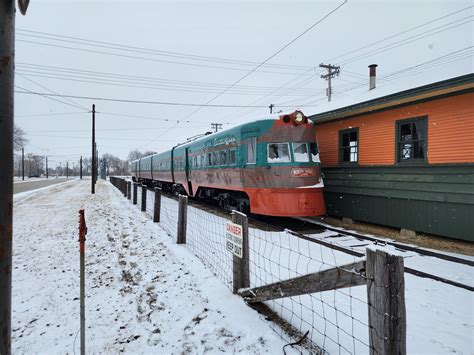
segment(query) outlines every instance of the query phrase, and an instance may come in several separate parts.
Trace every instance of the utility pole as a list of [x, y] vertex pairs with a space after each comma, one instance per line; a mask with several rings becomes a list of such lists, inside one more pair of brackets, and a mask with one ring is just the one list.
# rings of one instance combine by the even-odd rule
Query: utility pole
[[46, 155], [46, 174], [47, 180], [49, 178], [48, 165], [48, 158]]
[[218, 132], [219, 129], [222, 129], [222, 124], [216, 123], [211, 123], [211, 128], [215, 130], [215, 132]]
[[274, 104], [270, 104], [269, 108], [270, 110], [270, 114], [274, 113], [273, 112]]
[[[11, 355], [11, 322], [12, 278], [13, 210], [13, 174], [14, 170], [13, 161], [14, 92], [14, 61], [15, 43], [14, 39], [15, 29], [15, 0], [0, 0], [0, 158], [0, 266], [0, 355]], [[25, 3], [21, 1], [20, 11], [24, 14], [26, 10]]]
[[326, 65], [321, 63], [319, 67], [327, 69], [328, 73], [324, 75], [321, 75], [321, 79], [322, 78], [328, 81], [328, 87], [326, 91], [326, 95], [328, 96], [328, 101], [330, 102], [331, 101], [332, 91], [331, 79], [339, 75], [340, 70], [340, 66], [335, 66], [330, 64]]
[[66, 163], [66, 178], [68, 178], [68, 160]]
[[94, 174], [95, 168], [95, 104], [93, 104], [92, 107], [92, 161], [91, 166], [92, 164], [91, 181], [91, 194], [95, 194], [95, 172]]
[[82, 181], [82, 155], [80, 158], [80, 178]]
[[95, 182], [94, 181], [95, 185], [97, 183], [98, 175], [98, 162], [99, 156], [97, 148], [97, 144], [95, 143], [95, 172], [94, 170]]
[[24, 182], [24, 149], [22, 146], [22, 179]]

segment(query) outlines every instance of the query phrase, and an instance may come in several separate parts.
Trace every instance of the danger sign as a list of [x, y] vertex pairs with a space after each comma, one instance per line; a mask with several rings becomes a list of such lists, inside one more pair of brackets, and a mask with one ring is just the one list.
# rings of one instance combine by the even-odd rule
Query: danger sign
[[243, 239], [242, 232], [242, 226], [231, 222], [227, 222], [226, 227], [226, 249], [231, 252], [238, 257], [242, 259], [242, 243]]

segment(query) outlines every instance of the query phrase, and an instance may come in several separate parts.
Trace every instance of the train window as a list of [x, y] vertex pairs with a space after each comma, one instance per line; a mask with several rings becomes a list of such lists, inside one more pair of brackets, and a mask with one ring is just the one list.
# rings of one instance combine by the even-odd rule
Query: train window
[[306, 143], [295, 143], [297, 142], [293, 143], [293, 153], [295, 162], [309, 162], [310, 158], [309, 160], [308, 148]]
[[405, 162], [424, 161], [426, 157], [426, 142], [427, 122], [425, 118], [408, 121], [404, 121], [398, 122], [397, 132], [398, 150], [398, 162]]
[[247, 140], [247, 164], [255, 164], [256, 162], [256, 150], [257, 146], [256, 137], [252, 137]]
[[289, 151], [289, 143], [271, 143], [269, 144], [268, 145], [268, 162], [271, 163], [284, 163], [289, 162], [291, 161]]
[[213, 159], [212, 157], [212, 153], [208, 153], [208, 158], [207, 163], [208, 161], [208, 166], [212, 166]]
[[228, 164], [231, 165], [236, 164], [236, 149], [231, 149], [230, 151], [229, 149], [228, 160]]
[[340, 154], [340, 162], [345, 164], [356, 163], [358, 162], [358, 128], [341, 131], [339, 136]]
[[220, 152], [221, 159], [220, 163], [221, 165], [225, 165], [228, 164], [227, 159], [227, 152], [228, 151], [224, 150]]
[[319, 154], [317, 144], [315, 143], [309, 143], [310, 148], [310, 152], [311, 158], [313, 162], [320, 162]]

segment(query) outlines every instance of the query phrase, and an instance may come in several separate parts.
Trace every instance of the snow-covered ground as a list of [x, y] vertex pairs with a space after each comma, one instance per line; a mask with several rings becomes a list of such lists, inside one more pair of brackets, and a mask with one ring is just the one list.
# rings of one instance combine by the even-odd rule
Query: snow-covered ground
[[45, 190], [15, 198], [14, 223], [12, 346], [13, 353], [79, 353], [79, 271], [78, 210], [84, 207], [88, 229], [86, 245], [86, 352], [91, 353], [153, 353], [157, 354], [206, 353], [281, 353], [285, 343], [258, 314], [243, 303], [239, 296], [235, 296], [196, 259], [187, 248], [177, 245], [155, 224], [123, 198], [109, 183], [99, 181], [96, 195], [90, 196], [90, 182], [78, 180], [64, 184], [52, 186]]
[[[193, 207], [188, 207], [188, 234], [186, 247], [175, 245], [177, 201], [162, 197], [161, 224], [153, 224], [150, 219], [153, 203], [153, 192], [147, 192], [147, 214], [142, 213], [108, 183], [100, 181], [95, 196], [90, 195], [90, 181], [76, 181], [55, 186], [23, 196], [15, 196], [15, 225], [13, 291], [13, 348], [15, 353], [35, 352], [78, 352], [79, 300], [77, 222], [79, 209], [84, 207], [89, 231], [86, 248], [88, 281], [86, 308], [88, 351], [111, 353], [122, 351], [129, 353], [207, 353], [228, 352], [280, 354], [285, 343], [270, 329], [270, 325], [230, 292], [232, 257], [224, 248], [224, 227], [227, 220]], [[441, 354], [447, 353], [472, 354], [474, 350], [474, 298], [471, 292], [428, 279], [406, 274], [407, 340], [408, 353]], [[368, 353], [368, 346], [366, 286], [351, 288], [277, 300], [266, 304], [303, 332], [309, 330], [311, 339], [331, 353]], [[249, 228], [251, 286], [260, 285], [352, 262], [358, 259], [283, 232], [270, 232]], [[473, 278], [471, 267], [384, 247], [390, 253], [403, 255], [407, 266], [471, 285]], [[354, 238], [331, 238], [332, 231], [311, 236], [361, 251], [367, 247], [364, 242], [355, 247]], [[138, 207], [141, 201], [141, 190], [138, 188]], [[286, 347], [288, 353], [297, 351]]]

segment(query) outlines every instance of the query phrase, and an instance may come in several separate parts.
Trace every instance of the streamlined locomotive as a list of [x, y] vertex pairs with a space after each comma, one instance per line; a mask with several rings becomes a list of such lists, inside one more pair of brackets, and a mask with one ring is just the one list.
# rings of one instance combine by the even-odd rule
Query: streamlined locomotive
[[153, 186], [157, 186], [167, 191], [186, 194], [192, 197], [217, 201], [224, 208], [228, 210], [236, 209], [242, 212], [273, 216], [313, 216], [322, 215], [326, 213], [323, 195], [323, 184], [320, 168], [320, 162], [314, 126], [299, 110], [289, 114], [280, 116], [276, 119], [266, 119], [240, 125], [233, 128], [208, 135], [193, 141], [178, 145], [168, 151], [142, 158], [131, 163], [133, 180]]

